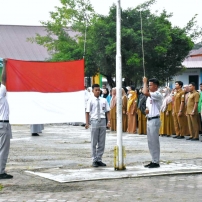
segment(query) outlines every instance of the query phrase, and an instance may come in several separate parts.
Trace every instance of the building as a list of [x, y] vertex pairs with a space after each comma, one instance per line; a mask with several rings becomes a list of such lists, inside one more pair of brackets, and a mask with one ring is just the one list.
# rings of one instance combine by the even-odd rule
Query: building
[[[0, 25], [0, 58], [7, 58], [19, 60], [36, 61], [48, 61], [51, 57], [51, 53], [44, 47], [36, 43], [32, 43], [28, 41], [28, 37], [29, 38], [35, 37], [37, 33], [42, 36], [46, 36], [47, 34], [46, 27], [42, 26], [36, 26], [14, 25]], [[170, 81], [170, 86], [174, 88], [175, 81], [180, 80], [185, 84], [187, 84], [191, 82], [195, 82], [198, 87], [202, 80], [202, 48], [191, 51], [189, 55], [187, 56], [182, 64], [187, 69], [183, 73], [175, 77], [171, 83]], [[73, 38], [80, 33], [78, 33], [73, 31], [67, 28], [66, 32]], [[105, 83], [107, 82], [104, 77], [101, 82]], [[2, 64], [0, 60], [0, 75], [1, 73], [1, 68]], [[88, 86], [90, 85], [90, 81], [85, 83], [89, 83]]]
[[[50, 59], [51, 57], [51, 53], [43, 46], [39, 45], [36, 43], [31, 43], [28, 39], [28, 38], [32, 38], [36, 36], [36, 34], [38, 34], [42, 36], [46, 36], [47, 34], [46, 27], [42, 26], [35, 26], [15, 25], [0, 25], [0, 74], [1, 76], [2, 68], [2, 58], [6, 58], [19, 60], [34, 61], [46, 61]], [[66, 29], [67, 33], [72, 37], [75, 37], [78, 33], [75, 32], [70, 29]]]
[[174, 87], [174, 82], [177, 81], [181, 81], [185, 84], [190, 84], [188, 83], [193, 82], [196, 84], [198, 90], [199, 88], [199, 84], [202, 83], [202, 48], [197, 49], [199, 50], [192, 50], [188, 56], [185, 59], [182, 64], [186, 69], [185, 70], [183, 73], [175, 77], [174, 78], [172, 83], [172, 87]]
[[[28, 37], [29, 38], [35, 37], [37, 33], [38, 34], [42, 36], [46, 36], [47, 34], [46, 27], [42, 26], [35, 26], [15, 25], [0, 25], [0, 58], [7, 58], [19, 60], [34, 61], [46, 61], [50, 59], [51, 57], [51, 53], [44, 47], [36, 43], [32, 43], [28, 41]], [[78, 34], [70, 29], [66, 29], [67, 33], [72, 37], [74, 37]]]

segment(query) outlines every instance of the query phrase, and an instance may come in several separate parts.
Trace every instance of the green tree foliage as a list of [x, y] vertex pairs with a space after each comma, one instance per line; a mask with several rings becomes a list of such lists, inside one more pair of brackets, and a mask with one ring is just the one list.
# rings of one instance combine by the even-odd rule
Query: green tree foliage
[[[86, 25], [90, 25], [92, 19], [95, 14], [93, 9], [89, 1], [90, 0], [60, 0], [62, 7], [56, 7], [56, 12], [50, 12], [51, 20], [46, 22], [42, 21], [41, 24], [46, 27], [47, 36], [42, 36], [37, 34], [35, 38], [29, 38], [28, 41], [35, 42], [41, 45], [45, 46], [52, 55], [51, 61], [63, 61], [81, 59], [84, 54], [83, 50], [84, 50], [83, 46], [80, 42], [81, 38], [84, 36]], [[75, 33], [72, 37], [72, 30]]]
[[[145, 60], [146, 76], [151, 77], [156, 77], [164, 81], [170, 79], [177, 74], [184, 68], [180, 65], [194, 45], [193, 41], [197, 39], [201, 36], [201, 29], [196, 26], [196, 15], [190, 20], [185, 28], [173, 27], [169, 20], [172, 15], [168, 13], [164, 10], [160, 13], [151, 13], [150, 8], [155, 2], [155, 0], [150, 0], [135, 8], [129, 8], [122, 11], [122, 56], [123, 76], [126, 81], [126, 85], [133, 83], [136, 85], [141, 79], [143, 75], [141, 31], [140, 11], [141, 9], [143, 24], [144, 44]], [[107, 78], [111, 86], [116, 85], [112, 79], [115, 75], [116, 57], [116, 6], [113, 4], [107, 16], [95, 14], [89, 0], [61, 0], [62, 8], [56, 7], [56, 12], [51, 12], [51, 21], [41, 23], [46, 26], [48, 34], [47, 36], [41, 36], [37, 35], [35, 38], [30, 40], [47, 47], [52, 53], [52, 60], [56, 61], [77, 59], [81, 59], [84, 55], [85, 31], [87, 34], [85, 57], [86, 65], [85, 71], [87, 76], [92, 76], [99, 72]], [[68, 34], [69, 27], [77, 34], [73, 37]]]
[[[140, 10], [142, 10], [144, 41], [146, 76], [159, 78], [163, 81], [170, 79], [183, 69], [181, 63], [187, 55], [193, 46], [192, 38], [186, 34], [187, 30], [177, 27], [173, 27], [169, 21], [171, 14], [168, 14], [165, 10], [161, 13], [157, 15], [150, 12], [149, 8], [154, 1], [150, 1], [134, 9], [130, 8], [122, 11], [122, 56], [123, 76], [126, 80], [126, 86], [132, 82], [136, 84], [141, 80], [143, 75], [142, 54]], [[114, 4], [111, 8], [108, 16], [100, 16], [89, 29], [89, 35], [91, 40], [88, 44], [93, 50], [94, 47], [94, 66], [104, 75], [113, 77], [115, 74], [116, 39], [116, 8]]]
[[0, 191], [2, 191], [4, 187], [1, 183], [0, 186]]

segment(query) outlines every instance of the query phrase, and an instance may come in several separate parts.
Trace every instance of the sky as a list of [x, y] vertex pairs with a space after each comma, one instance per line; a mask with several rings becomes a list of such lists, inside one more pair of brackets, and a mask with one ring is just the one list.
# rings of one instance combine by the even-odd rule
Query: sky
[[[60, 6], [60, 0], [0, 0], [0, 24], [19, 25], [40, 25], [40, 21], [46, 21], [50, 19], [49, 12], [55, 10], [54, 6]], [[152, 11], [155, 12], [156, 10], [161, 11], [164, 9], [168, 11], [173, 13], [173, 17], [171, 19], [172, 24], [180, 27], [184, 27], [189, 20], [196, 14], [198, 14], [197, 21], [198, 19], [198, 25], [202, 27], [202, 0], [157, 0], [156, 4], [152, 6]], [[115, 0], [90, 0], [96, 12], [102, 14], [108, 14], [109, 8], [112, 4], [118, 2]], [[130, 7], [134, 8], [138, 5], [146, 1], [143, 0], [121, 0], [121, 5], [123, 9]]]

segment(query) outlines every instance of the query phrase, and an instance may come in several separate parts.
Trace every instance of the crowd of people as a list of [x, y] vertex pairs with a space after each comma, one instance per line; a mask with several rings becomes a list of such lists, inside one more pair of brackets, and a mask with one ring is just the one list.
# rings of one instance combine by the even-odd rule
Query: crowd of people
[[[188, 136], [187, 140], [193, 140], [191, 141], [199, 140], [199, 134], [201, 130], [201, 114], [202, 92], [202, 82], [200, 85], [200, 91], [197, 91], [195, 83], [192, 82], [188, 85], [183, 85], [183, 81], [176, 81], [174, 90], [166, 86], [158, 89], [162, 96], [162, 104], [160, 107], [160, 115], [161, 124], [159, 130], [159, 136], [172, 137], [178, 139], [183, 139]], [[132, 134], [147, 135], [147, 124], [146, 103], [147, 97], [142, 91], [143, 87], [138, 89], [131, 85], [132, 86], [122, 87], [122, 131]], [[110, 90], [104, 84], [100, 92], [100, 97], [105, 98], [110, 106], [110, 121], [109, 119], [111, 125], [109, 129], [112, 131], [116, 131], [116, 105], [117, 101], [116, 92], [116, 86]], [[92, 94], [91, 92], [91, 88], [86, 88], [86, 103]], [[107, 120], [106, 123], [107, 126]]]
[[[122, 87], [122, 131], [132, 134], [137, 133], [147, 135], [148, 145], [152, 160], [149, 164], [145, 165], [146, 168], [156, 168], [160, 167], [159, 163], [160, 155], [160, 147], [159, 136], [171, 137], [171, 135], [176, 135], [172, 138], [183, 139], [188, 136], [187, 140], [195, 141], [199, 141], [199, 134], [201, 130], [202, 91], [202, 82], [200, 85], [200, 92], [196, 91], [196, 86], [194, 82], [183, 86], [183, 81], [175, 81], [175, 88], [171, 90], [168, 86], [159, 88], [159, 82], [156, 78], [147, 80], [146, 76], [143, 79], [143, 88], [137, 89], [133, 86]], [[116, 131], [117, 119], [116, 107], [117, 103], [116, 89], [115, 87], [110, 90], [104, 84], [101, 89], [98, 84], [94, 84], [91, 88], [86, 88], [85, 95], [85, 101], [86, 121], [85, 128], [88, 129], [91, 124], [91, 151], [93, 163], [92, 164], [93, 167], [106, 166], [106, 164], [102, 162], [102, 157], [104, 153], [106, 134], [106, 128], [112, 131]], [[6, 96], [6, 60], [3, 60], [2, 82], [0, 84], [0, 168], [0, 179], [10, 179], [14, 177], [6, 173], [5, 169], [8, 157], [10, 146], [10, 139], [12, 136], [11, 126], [9, 122], [9, 108]], [[31, 125], [31, 130], [32, 136], [37, 136], [43, 129], [43, 124]]]
[[[175, 81], [175, 88], [171, 90], [168, 86], [159, 87], [159, 81], [156, 79], [150, 79], [148, 83], [147, 77], [143, 77], [143, 88], [137, 89], [133, 86], [122, 87], [122, 131], [133, 134], [147, 135], [149, 150], [153, 160], [147, 165], [144, 166], [150, 168], [155, 168], [159, 167], [160, 149], [159, 136], [172, 137], [176, 139], [183, 139], [187, 136], [186, 140], [197, 141], [199, 140], [199, 134], [201, 130], [201, 119], [202, 87], [202, 82], [200, 85], [200, 91], [196, 91], [196, 86], [194, 82], [192, 82], [188, 85], [183, 85], [183, 81]], [[86, 89], [86, 124], [89, 129], [90, 119], [93, 124], [91, 128], [91, 140], [93, 163], [93, 167], [106, 166], [102, 161], [102, 156], [104, 152], [104, 142], [105, 138], [100, 142], [99, 137], [106, 136], [106, 128], [116, 132], [116, 107], [117, 103], [116, 88], [113, 88], [109, 91], [104, 84], [101, 90], [100, 85], [96, 84], [91, 88]], [[98, 120], [98, 114], [102, 113], [102, 125]], [[102, 102], [101, 106], [97, 103]], [[100, 148], [102, 152], [100, 154]]]

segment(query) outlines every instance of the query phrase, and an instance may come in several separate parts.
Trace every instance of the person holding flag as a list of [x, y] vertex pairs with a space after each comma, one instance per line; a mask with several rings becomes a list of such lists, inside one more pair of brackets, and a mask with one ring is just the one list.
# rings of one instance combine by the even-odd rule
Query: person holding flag
[[146, 103], [147, 124], [147, 133], [148, 145], [152, 160], [149, 164], [148, 164], [143, 167], [150, 168], [156, 168], [160, 167], [159, 163], [160, 157], [160, 146], [159, 137], [160, 119], [160, 110], [162, 103], [162, 98], [163, 100], [162, 94], [158, 91], [159, 81], [155, 78], [149, 79], [149, 91], [148, 93], [147, 85], [147, 81], [148, 81], [146, 77], [143, 77], [143, 93], [148, 97]]
[[13, 176], [6, 173], [5, 170], [6, 165], [8, 157], [10, 146], [10, 140], [12, 137], [11, 126], [9, 122], [9, 107], [6, 96], [6, 91], [7, 93], [6, 86], [6, 64], [7, 60], [5, 59], [4, 58], [3, 62], [2, 81], [0, 85], [0, 179], [9, 179], [13, 178]]

